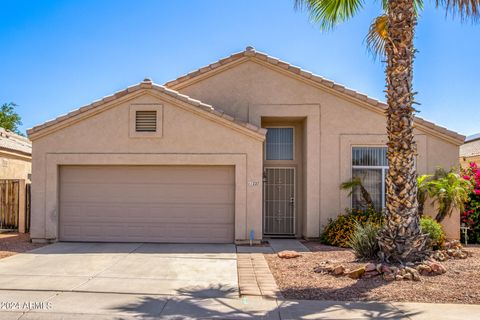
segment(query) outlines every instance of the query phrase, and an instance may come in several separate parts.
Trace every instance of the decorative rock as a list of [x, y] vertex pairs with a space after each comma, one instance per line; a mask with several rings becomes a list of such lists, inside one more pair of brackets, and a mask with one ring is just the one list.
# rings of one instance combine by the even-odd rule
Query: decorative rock
[[424, 275], [428, 275], [432, 270], [430, 266], [426, 264], [421, 264], [417, 266], [416, 269], [420, 274]]
[[363, 276], [363, 278], [369, 279], [377, 276], [381, 274], [379, 273], [375, 270], [374, 271], [370, 271], [365, 273]]
[[413, 280], [413, 275], [411, 273], [407, 273], [403, 276], [403, 280]]
[[385, 265], [382, 265], [381, 268], [381, 273], [389, 273], [393, 271], [387, 266]]
[[365, 272], [375, 271], [377, 268], [377, 267], [374, 263], [370, 263], [366, 265], [365, 268]]
[[357, 279], [361, 278], [364, 273], [365, 273], [365, 267], [361, 267], [361, 268], [356, 269], [348, 272], [346, 273], [348, 277], [350, 277], [352, 279]]
[[395, 280], [396, 277], [395, 276], [393, 273], [383, 273], [383, 279], [386, 281], [391, 281]]
[[337, 276], [343, 275], [345, 272], [345, 267], [342, 265], [338, 265], [333, 268], [332, 273]]
[[420, 275], [418, 271], [414, 270], [414, 273], [412, 273], [413, 279], [415, 281], [419, 281], [421, 280]]
[[396, 276], [395, 274], [395, 279], [396, 281], [400, 281], [403, 280], [403, 276], [399, 274], [397, 274]]
[[417, 272], [418, 271], [410, 267], [405, 267], [405, 271], [411, 274], [412, 274]]
[[446, 271], [446, 269], [442, 264], [433, 262], [429, 264], [432, 271], [432, 273], [439, 275], [445, 273]]
[[286, 250], [284, 251], [278, 252], [277, 254], [279, 258], [286, 259], [296, 258], [300, 256], [300, 254], [299, 253], [295, 251]]
[[376, 267], [377, 272], [382, 273], [382, 269], [383, 265], [380, 263], [381, 264], [377, 264]]

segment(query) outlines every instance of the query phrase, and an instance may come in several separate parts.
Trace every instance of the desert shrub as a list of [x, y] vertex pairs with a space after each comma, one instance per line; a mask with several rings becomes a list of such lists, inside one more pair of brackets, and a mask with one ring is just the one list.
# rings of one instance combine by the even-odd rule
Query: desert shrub
[[[465, 210], [461, 216], [461, 222], [463, 226], [469, 227], [468, 234], [468, 243], [480, 243], [480, 169], [476, 163], [472, 162], [467, 168], [463, 170], [463, 178], [468, 181], [472, 184], [472, 188], [468, 196], [465, 206]], [[462, 231], [461, 237], [464, 236]], [[465, 239], [462, 239], [463, 242]]]
[[354, 222], [354, 230], [349, 240], [348, 244], [353, 250], [355, 254], [358, 258], [365, 259], [373, 259], [377, 258], [377, 254], [379, 250], [378, 242], [377, 237], [379, 231], [381, 227], [379, 224], [371, 223], [366, 223], [362, 224], [358, 222]]
[[428, 234], [429, 237], [428, 244], [432, 249], [440, 249], [443, 244], [445, 240], [445, 235], [442, 226], [436, 221], [430, 217], [422, 217], [420, 220], [420, 224], [422, 232]]
[[330, 245], [342, 247], [349, 247], [349, 240], [355, 230], [355, 226], [356, 222], [362, 225], [369, 223], [376, 225], [381, 226], [383, 222], [383, 214], [372, 209], [369, 208], [364, 210], [356, 210], [358, 209], [346, 210], [346, 214], [341, 214], [335, 219], [331, 219], [324, 229], [320, 238], [321, 242]]

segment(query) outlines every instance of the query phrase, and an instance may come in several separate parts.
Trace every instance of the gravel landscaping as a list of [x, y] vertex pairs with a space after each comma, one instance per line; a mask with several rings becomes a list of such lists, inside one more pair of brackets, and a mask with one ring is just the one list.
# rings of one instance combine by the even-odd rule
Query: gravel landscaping
[[0, 259], [20, 253], [44, 246], [46, 244], [35, 244], [30, 242], [29, 234], [3, 233], [5, 234], [0, 234]]
[[354, 280], [347, 277], [336, 277], [330, 274], [315, 273], [314, 269], [327, 261], [332, 264], [341, 264], [349, 269], [354, 269], [365, 265], [365, 262], [357, 262], [351, 250], [328, 246], [313, 242], [303, 243], [313, 252], [309, 253], [302, 253], [300, 257], [292, 259], [281, 259], [275, 254], [265, 254], [266, 258], [280, 290], [285, 298], [290, 299], [325, 300], [354, 301], [386, 301], [409, 302], [480, 304], [480, 247], [472, 246], [465, 248], [473, 256], [466, 259], [452, 259], [441, 263], [448, 269], [445, 274], [434, 276], [422, 276], [420, 281], [396, 281], [386, 282], [382, 277]]

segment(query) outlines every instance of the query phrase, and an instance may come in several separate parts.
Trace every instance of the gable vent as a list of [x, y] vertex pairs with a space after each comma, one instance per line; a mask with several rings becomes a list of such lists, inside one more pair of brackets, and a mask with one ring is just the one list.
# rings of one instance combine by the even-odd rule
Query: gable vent
[[135, 128], [136, 132], [156, 132], [157, 128], [157, 111], [136, 111]]

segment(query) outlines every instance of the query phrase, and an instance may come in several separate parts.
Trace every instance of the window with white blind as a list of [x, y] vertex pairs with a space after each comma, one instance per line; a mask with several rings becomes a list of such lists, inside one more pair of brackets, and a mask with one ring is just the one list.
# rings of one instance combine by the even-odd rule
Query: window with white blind
[[[381, 211], [385, 206], [385, 180], [388, 169], [387, 151], [387, 147], [352, 147], [352, 177], [358, 177], [361, 179], [364, 186], [371, 196], [376, 209]], [[362, 199], [360, 190], [357, 187], [352, 194], [352, 208], [358, 209], [366, 207]]]
[[294, 128], [288, 127], [284, 128], [267, 128], [266, 143], [265, 154], [266, 152], [266, 160], [294, 160]]

